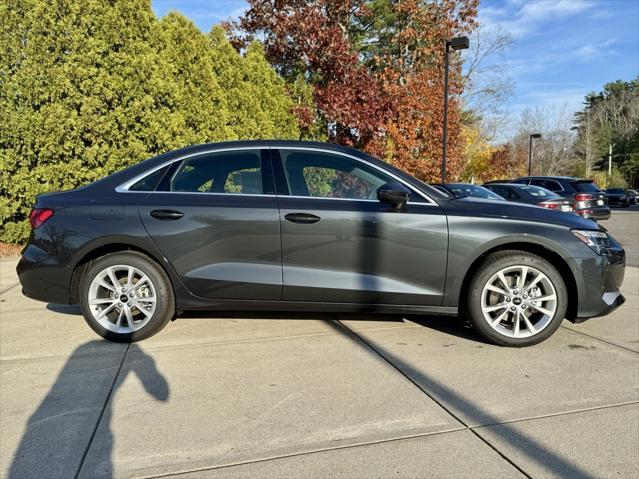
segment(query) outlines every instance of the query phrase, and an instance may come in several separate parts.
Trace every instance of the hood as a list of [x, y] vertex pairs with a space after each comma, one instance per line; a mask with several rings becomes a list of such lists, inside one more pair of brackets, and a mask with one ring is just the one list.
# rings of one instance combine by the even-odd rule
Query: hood
[[558, 225], [573, 229], [583, 229], [596, 230], [600, 229], [598, 223], [581, 217], [573, 213], [567, 213], [550, 209], [519, 203], [504, 201], [490, 200], [468, 197], [445, 200], [439, 203], [448, 215], [498, 218], [546, 223]]

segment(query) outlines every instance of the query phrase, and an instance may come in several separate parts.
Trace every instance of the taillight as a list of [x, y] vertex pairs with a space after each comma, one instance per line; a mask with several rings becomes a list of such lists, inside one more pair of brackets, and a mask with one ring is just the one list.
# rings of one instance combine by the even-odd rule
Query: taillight
[[31, 212], [29, 216], [29, 220], [32, 228], [35, 229], [39, 227], [51, 217], [52, 217], [54, 213], [52, 209], [46, 208], [34, 208]]
[[575, 197], [576, 201], [582, 201], [593, 200], [594, 198], [594, 196], [590, 194], [580, 193], [578, 194], [576, 194]]
[[555, 209], [560, 207], [560, 204], [548, 202], [542, 202], [538, 203], [538, 206], [551, 209]]

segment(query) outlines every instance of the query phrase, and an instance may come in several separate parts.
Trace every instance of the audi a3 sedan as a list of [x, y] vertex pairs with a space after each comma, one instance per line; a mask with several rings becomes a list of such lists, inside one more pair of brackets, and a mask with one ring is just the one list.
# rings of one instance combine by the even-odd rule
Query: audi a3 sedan
[[285, 141], [256, 141], [200, 145], [162, 154], [76, 190], [40, 195], [30, 216], [32, 232], [17, 269], [25, 296], [52, 303], [80, 304], [86, 323], [101, 336], [119, 342], [139, 341], [156, 333], [184, 310], [308, 311], [464, 315], [480, 333], [493, 343], [510, 346], [529, 346], [548, 338], [565, 318], [575, 322], [609, 313], [625, 301], [619, 290], [624, 275], [625, 253], [616, 240], [594, 222], [558, 211], [519, 204], [448, 196], [395, 168], [354, 149], [328, 144]]

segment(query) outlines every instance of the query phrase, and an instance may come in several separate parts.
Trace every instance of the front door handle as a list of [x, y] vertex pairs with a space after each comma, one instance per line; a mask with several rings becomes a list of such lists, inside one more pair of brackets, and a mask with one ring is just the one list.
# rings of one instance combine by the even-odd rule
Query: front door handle
[[182, 212], [173, 210], [152, 210], [149, 214], [153, 217], [160, 220], [176, 220], [181, 218], [185, 215]]
[[285, 219], [292, 222], [296, 223], [305, 224], [311, 224], [320, 221], [321, 217], [308, 213], [289, 213], [285, 215]]

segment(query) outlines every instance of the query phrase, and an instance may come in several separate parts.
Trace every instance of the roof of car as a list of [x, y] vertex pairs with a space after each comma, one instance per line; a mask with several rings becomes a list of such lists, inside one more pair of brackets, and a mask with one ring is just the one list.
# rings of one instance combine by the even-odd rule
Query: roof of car
[[579, 181], [593, 181], [589, 179], [588, 179], [569, 176], [548, 176], [538, 175], [536, 176], [525, 176], [517, 178], [518, 180], [521, 179], [551, 179], [558, 180]]
[[492, 186], [505, 186], [519, 188], [530, 188], [530, 185], [519, 184], [515, 183], [509, 183], [505, 182], [503, 183], [488, 183], [485, 185]]
[[309, 141], [274, 139], [266, 139], [264, 140], [244, 140], [221, 142], [208, 143], [189, 146], [178, 150], [173, 150], [168, 153], [175, 154], [182, 154], [204, 150], [241, 147], [301, 147], [340, 151], [361, 156], [367, 154], [359, 150], [347, 146], [331, 143]]

